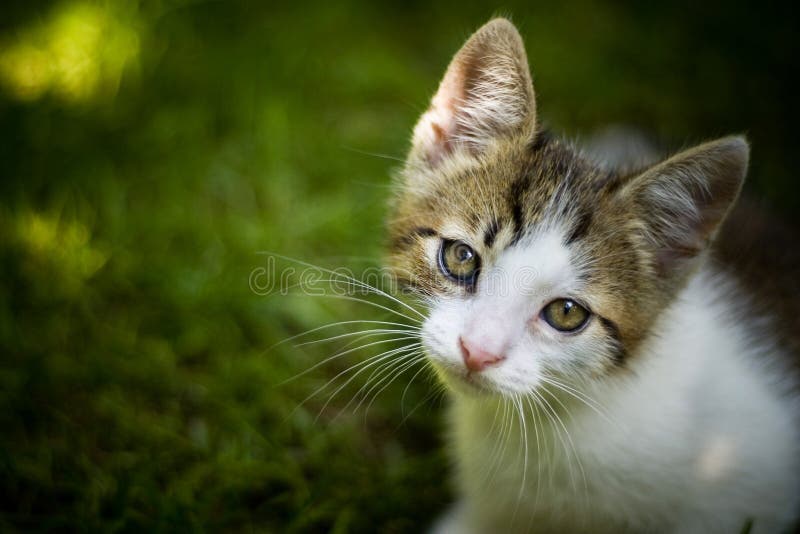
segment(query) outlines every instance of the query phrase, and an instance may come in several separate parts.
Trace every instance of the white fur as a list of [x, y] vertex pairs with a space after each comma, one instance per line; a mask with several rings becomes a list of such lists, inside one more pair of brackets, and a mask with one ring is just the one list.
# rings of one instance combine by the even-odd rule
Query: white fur
[[[731, 279], [703, 266], [660, 319], [651, 337], [629, 359], [626, 367], [608, 377], [564, 383], [576, 393], [546, 386], [546, 373], [575, 367], [593, 369], [592, 351], [598, 351], [591, 321], [582, 334], [564, 335], [547, 328], [537, 316], [541, 307], [554, 298], [580, 294], [580, 282], [560, 232], [552, 229], [540, 233], [527, 246], [511, 247], [484, 276], [499, 272], [512, 278], [524, 268], [534, 267], [535, 276], [510, 291], [490, 291], [486, 283], [469, 299], [442, 300], [434, 306], [422, 337], [441, 377], [452, 389], [451, 431], [458, 467], [457, 480], [462, 498], [434, 529], [439, 532], [739, 532], [749, 519], [756, 533], [779, 532], [789, 526], [800, 504], [800, 457], [796, 398], [789, 392], [793, 385], [780, 365], [783, 355], [768, 339], [768, 325], [754, 317], [741, 322], [733, 317], [747, 317], [748, 304], [737, 295]], [[478, 336], [479, 342], [504, 348], [508, 359], [465, 382], [458, 336]]]
[[[585, 294], [579, 274], [574, 267], [580, 263], [564, 245], [564, 233], [556, 225], [543, 224], [541, 230], [522, 243], [505, 251], [495, 264], [484, 268], [479, 279], [476, 294], [467, 300], [457, 296], [439, 299], [433, 306], [423, 329], [423, 339], [443, 381], [455, 389], [484, 389], [496, 392], [511, 392], [526, 394], [536, 390], [544, 376], [543, 371], [571, 374], [578, 373], [589, 375], [601, 371], [607, 364], [607, 358], [595, 358], [595, 354], [607, 350], [602, 328], [597, 321], [591, 321], [580, 334], [571, 335], [554, 331], [539, 315], [543, 307], [557, 298], [581, 298], [591, 306], [591, 295]], [[504, 354], [506, 358], [501, 365], [493, 366], [476, 375], [470, 375], [468, 384], [461, 379], [466, 374], [458, 338], [467, 338], [490, 351]], [[436, 268], [436, 249], [433, 245], [428, 251], [432, 270]], [[448, 237], [459, 239], [458, 233], [445, 233]]]

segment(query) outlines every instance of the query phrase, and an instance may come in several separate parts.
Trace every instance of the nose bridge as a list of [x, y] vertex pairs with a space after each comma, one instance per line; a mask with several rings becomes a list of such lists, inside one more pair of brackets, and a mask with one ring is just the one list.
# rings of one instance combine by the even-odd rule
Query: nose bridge
[[512, 294], [501, 295], [479, 295], [474, 302], [464, 326], [462, 337], [472, 345], [492, 354], [503, 354], [516, 340], [522, 334], [527, 318], [527, 311], [523, 302], [519, 297]]
[[505, 251], [496, 264], [482, 273], [476, 293], [473, 297], [471, 308], [465, 318], [464, 329], [461, 336], [468, 346], [496, 355], [503, 355], [523, 334], [536, 305], [532, 290], [541, 283], [539, 272], [530, 265], [530, 251], [519, 249]]
[[492, 315], [482, 315], [479, 313], [472, 316], [467, 324], [462, 337], [469, 340], [473, 344], [480, 347], [487, 352], [498, 354], [504, 351], [509, 343], [508, 335], [505, 326], [499, 317]]

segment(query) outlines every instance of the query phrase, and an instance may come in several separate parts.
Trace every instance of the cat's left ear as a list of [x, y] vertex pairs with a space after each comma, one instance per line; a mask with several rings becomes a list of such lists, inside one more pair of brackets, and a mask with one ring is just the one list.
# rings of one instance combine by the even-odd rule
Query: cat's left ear
[[511, 22], [501, 17], [487, 23], [471, 36], [452, 60], [428, 109], [419, 120], [414, 130], [410, 160], [436, 167], [443, 159], [457, 150], [464, 149], [472, 155], [479, 155], [495, 139], [514, 136], [532, 136], [535, 126], [535, 99], [526, 55], [521, 36]]
[[739, 193], [747, 170], [749, 155], [748, 143], [741, 137], [726, 137], [682, 152], [654, 166], [625, 184], [619, 194], [627, 206], [626, 212], [632, 215], [631, 219], [644, 237], [652, 253], [656, 270], [663, 276], [669, 278], [684, 271], [680, 268], [686, 265], [709, 245]]

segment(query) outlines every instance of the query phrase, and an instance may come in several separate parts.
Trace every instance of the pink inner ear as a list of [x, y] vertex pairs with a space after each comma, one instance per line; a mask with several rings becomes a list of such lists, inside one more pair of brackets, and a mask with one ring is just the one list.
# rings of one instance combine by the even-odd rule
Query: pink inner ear
[[437, 142], [444, 142], [446, 135], [444, 129], [437, 123], [432, 121], [431, 126], [433, 130], [435, 138]]
[[423, 140], [426, 158], [430, 164], [435, 165], [444, 157], [453, 151], [453, 142], [456, 137], [457, 119], [456, 121], [457, 103], [463, 99], [464, 91], [464, 77], [461, 68], [454, 65], [447, 73], [432, 101], [431, 107], [423, 116], [414, 133], [414, 138]]
[[424, 156], [428, 163], [434, 166], [453, 151], [452, 141], [456, 123], [453, 115], [453, 111], [432, 106], [416, 127], [414, 133], [415, 142], [420, 143], [424, 151]]
[[498, 19], [490, 22], [475, 33], [455, 56], [445, 74], [428, 110], [424, 113], [414, 129], [412, 156], [423, 160], [430, 165], [436, 165], [460, 145], [476, 156], [497, 137], [518, 134], [531, 135], [535, 128], [535, 104], [523, 44], [515, 28], [507, 21]]
[[439, 122], [431, 122], [431, 127], [434, 138], [432, 145], [428, 149], [428, 159], [431, 164], [436, 164], [444, 157], [452, 153], [454, 147], [453, 142], [456, 122], [453, 117], [453, 111], [445, 112], [450, 117], [445, 117]]

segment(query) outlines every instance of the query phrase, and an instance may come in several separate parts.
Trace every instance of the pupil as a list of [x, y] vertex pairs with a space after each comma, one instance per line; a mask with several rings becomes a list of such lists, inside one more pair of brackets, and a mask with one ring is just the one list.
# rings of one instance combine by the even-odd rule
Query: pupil
[[563, 312], [565, 316], [569, 314], [573, 306], [573, 304], [571, 301], [567, 301], [564, 303], [564, 307]]
[[458, 248], [457, 255], [458, 259], [460, 262], [464, 262], [470, 259], [471, 255], [471, 253], [467, 247], [462, 246]]

